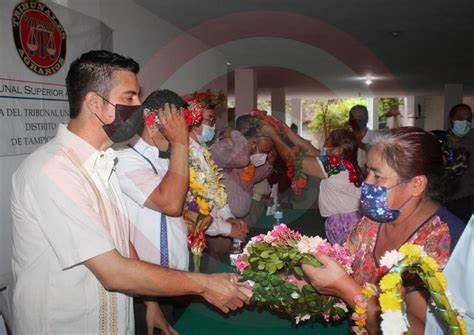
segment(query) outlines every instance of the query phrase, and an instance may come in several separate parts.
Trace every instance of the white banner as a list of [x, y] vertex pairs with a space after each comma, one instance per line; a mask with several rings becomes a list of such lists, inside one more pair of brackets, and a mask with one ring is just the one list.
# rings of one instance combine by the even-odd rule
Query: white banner
[[31, 152], [55, 136], [59, 123], [67, 123], [69, 116], [65, 78], [70, 63], [85, 51], [96, 49], [112, 49], [112, 31], [99, 21], [49, 1], [39, 2], [33, 1], [1, 0], [0, 5], [0, 87], [0, 185], [2, 192], [0, 203], [0, 288], [11, 284], [11, 239], [12, 221], [10, 211], [11, 176], [21, 161]]

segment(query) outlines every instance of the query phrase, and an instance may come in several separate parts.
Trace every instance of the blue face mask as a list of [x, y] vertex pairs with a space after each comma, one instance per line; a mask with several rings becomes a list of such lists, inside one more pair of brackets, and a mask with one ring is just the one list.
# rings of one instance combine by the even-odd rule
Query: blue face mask
[[360, 201], [361, 205], [361, 213], [366, 216], [375, 221], [380, 223], [389, 222], [396, 220], [400, 214], [400, 209], [412, 198], [410, 198], [398, 209], [391, 209], [388, 204], [387, 199], [387, 194], [388, 190], [396, 187], [402, 183], [400, 183], [395, 185], [389, 188], [383, 186], [379, 186], [363, 182], [361, 186], [361, 197]]
[[215, 133], [215, 129], [216, 128], [205, 125], [204, 124], [202, 130], [201, 134], [197, 134], [197, 140], [200, 144], [204, 144], [210, 141], [214, 138]]
[[452, 131], [454, 134], [455, 135], [459, 137], [463, 137], [467, 135], [471, 129], [471, 123], [465, 120], [454, 120], [453, 125]]

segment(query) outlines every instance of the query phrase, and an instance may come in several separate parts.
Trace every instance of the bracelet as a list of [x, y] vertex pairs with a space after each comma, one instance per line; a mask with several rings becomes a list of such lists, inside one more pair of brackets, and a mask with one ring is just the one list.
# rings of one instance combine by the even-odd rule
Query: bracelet
[[355, 306], [351, 318], [354, 322], [355, 326], [352, 327], [352, 331], [357, 335], [368, 334], [367, 330], [365, 328], [367, 316], [367, 312], [368, 300], [372, 297], [377, 295], [378, 291], [375, 285], [370, 283], [366, 283], [360, 294], [354, 295], [354, 300]]

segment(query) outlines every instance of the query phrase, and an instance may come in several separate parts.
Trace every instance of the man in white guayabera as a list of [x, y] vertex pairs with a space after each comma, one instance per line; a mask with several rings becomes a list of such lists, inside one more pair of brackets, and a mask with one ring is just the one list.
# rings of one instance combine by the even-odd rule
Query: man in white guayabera
[[[139, 66], [134, 60], [106, 51], [91, 51], [82, 55], [71, 64], [66, 80], [71, 119], [68, 125], [60, 125], [56, 137], [26, 158], [13, 176], [12, 204], [13, 226], [13, 255], [12, 262], [14, 275], [13, 304], [14, 334], [134, 334], [133, 312], [131, 294], [151, 296], [197, 294], [225, 312], [241, 307], [250, 294], [248, 287], [239, 285], [234, 274], [193, 274], [138, 261], [129, 235], [130, 227], [120, 188], [115, 171], [116, 153], [109, 148], [112, 143], [125, 141], [134, 136], [143, 121], [137, 77]], [[167, 115], [161, 114], [162, 121], [166, 122]]]

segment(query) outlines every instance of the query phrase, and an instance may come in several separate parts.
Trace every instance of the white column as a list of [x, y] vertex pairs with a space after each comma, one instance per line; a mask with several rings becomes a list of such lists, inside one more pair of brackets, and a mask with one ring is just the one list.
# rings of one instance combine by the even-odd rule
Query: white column
[[302, 100], [299, 98], [292, 98], [291, 101], [291, 110], [290, 114], [291, 118], [289, 126], [291, 123], [295, 123], [298, 127], [299, 134], [301, 135], [302, 131]]
[[257, 79], [255, 70], [251, 69], [236, 69], [235, 72], [235, 116], [236, 118], [241, 115], [249, 113], [252, 109], [256, 108], [257, 104]]
[[369, 119], [368, 122], [368, 128], [372, 130], [375, 130], [379, 128], [379, 124], [378, 109], [379, 99], [377, 98], [367, 98], [367, 106]]
[[286, 122], [285, 118], [286, 110], [286, 97], [284, 88], [272, 88], [271, 91], [271, 102], [272, 116], [283, 122]]
[[[415, 126], [422, 129], [425, 129], [425, 123], [427, 112], [425, 106], [425, 97], [419, 96], [409, 96], [405, 98], [404, 105], [404, 109], [402, 112], [402, 118], [403, 116], [402, 125], [405, 126]], [[431, 128], [426, 130], [432, 130]]]
[[447, 129], [449, 126], [448, 119], [450, 110], [454, 105], [458, 104], [463, 103], [463, 84], [445, 84], [444, 91], [444, 129]]
[[415, 117], [417, 108], [415, 106], [415, 96], [409, 96], [405, 98], [405, 102], [404, 103], [405, 107], [403, 113], [402, 112], [403, 122], [403, 126], [414, 126], [415, 124]]

